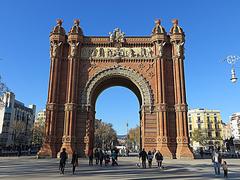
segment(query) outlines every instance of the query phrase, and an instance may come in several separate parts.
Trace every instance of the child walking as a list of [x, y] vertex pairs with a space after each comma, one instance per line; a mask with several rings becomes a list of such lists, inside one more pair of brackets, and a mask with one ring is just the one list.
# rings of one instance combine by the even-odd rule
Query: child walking
[[226, 161], [224, 161], [222, 166], [223, 168], [224, 174], [224, 178], [228, 178], [228, 167]]

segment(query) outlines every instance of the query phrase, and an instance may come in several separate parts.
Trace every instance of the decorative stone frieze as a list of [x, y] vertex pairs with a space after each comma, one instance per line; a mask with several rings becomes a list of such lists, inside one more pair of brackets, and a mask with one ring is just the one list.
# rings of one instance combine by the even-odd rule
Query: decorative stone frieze
[[141, 146], [148, 151], [153, 149], [160, 150], [164, 157], [169, 158], [180, 158], [184, 157], [193, 158], [188, 142], [187, 115], [187, 106], [185, 89], [184, 70], [183, 65], [185, 35], [177, 20], [173, 20], [173, 26], [168, 34], [162, 25], [160, 20], [156, 20], [154, 27], [148, 36], [126, 36], [118, 27], [107, 36], [85, 36], [80, 25], [80, 21], [76, 19], [67, 36], [62, 25], [62, 20], [58, 20], [50, 35], [50, 51], [51, 63], [49, 83], [48, 99], [46, 108], [47, 112], [46, 121], [46, 139], [38, 155], [55, 157], [64, 147], [70, 156], [75, 151], [81, 155], [87, 154], [94, 149], [94, 135], [95, 105], [98, 95], [106, 88], [117, 85], [124, 86], [132, 90], [136, 95], [139, 101], [140, 109], [139, 114], [141, 134]]

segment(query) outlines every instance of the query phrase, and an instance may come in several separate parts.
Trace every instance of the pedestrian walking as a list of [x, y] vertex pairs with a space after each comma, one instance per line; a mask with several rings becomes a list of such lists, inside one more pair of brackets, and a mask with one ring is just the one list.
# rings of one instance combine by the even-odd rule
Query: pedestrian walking
[[149, 168], [153, 167], [152, 166], [152, 163], [153, 155], [151, 151], [149, 151], [147, 155], [148, 163]]
[[60, 174], [64, 174], [65, 164], [66, 164], [67, 156], [66, 150], [67, 149], [63, 148], [61, 153], [60, 154], [60, 167], [59, 165], [60, 170]]
[[96, 162], [96, 165], [100, 164], [99, 163], [99, 153], [98, 149], [95, 149], [95, 153], [94, 154]]
[[157, 151], [156, 155], [155, 153], [155, 158], [157, 162], [158, 168], [162, 168], [163, 155], [159, 152], [161, 151]]
[[204, 151], [203, 153], [203, 148], [201, 146], [200, 151], [200, 155], [202, 160], [203, 159]]
[[20, 157], [22, 153], [21, 152], [22, 148], [21, 150], [21, 146], [18, 146], [17, 151], [18, 151], [17, 155], [18, 153], [18, 157]]
[[88, 154], [89, 162], [89, 166], [93, 166], [93, 150], [91, 149], [89, 149]]
[[117, 152], [116, 154], [115, 150], [112, 150], [111, 156], [112, 158], [112, 166], [117, 165], [118, 167], [117, 158]]
[[226, 161], [224, 161], [222, 166], [223, 168], [224, 174], [224, 178], [228, 178], [228, 167]]
[[144, 148], [139, 154], [139, 158], [143, 159], [142, 160], [142, 167], [145, 168], [146, 168], [146, 166], [147, 154], [145, 150]]
[[104, 154], [102, 150], [100, 148], [99, 155], [100, 166], [102, 166], [103, 161], [104, 157]]
[[72, 163], [72, 172], [74, 175], [75, 171], [76, 166], [78, 166], [78, 156], [76, 152], [74, 151], [73, 150], [71, 165]]
[[109, 164], [110, 160], [110, 155], [106, 152], [105, 151], [104, 156], [105, 166], [107, 166]]

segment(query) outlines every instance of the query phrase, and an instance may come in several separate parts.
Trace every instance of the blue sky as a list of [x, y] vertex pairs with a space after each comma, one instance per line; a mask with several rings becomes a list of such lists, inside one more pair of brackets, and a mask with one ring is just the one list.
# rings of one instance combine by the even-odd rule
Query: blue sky
[[[0, 59], [0, 74], [11, 90], [15, 93], [17, 98], [27, 104], [36, 103], [38, 110], [45, 107], [47, 94], [49, 73], [49, 34], [55, 24], [56, 18], [62, 18], [64, 21], [63, 25], [67, 32], [68, 32], [75, 18], [80, 18], [82, 27], [85, 35], [106, 35], [116, 27], [120, 27], [127, 35], [149, 35], [154, 25], [154, 19], [158, 18], [162, 18], [162, 24], [168, 32], [171, 27], [171, 19], [175, 18], [179, 18], [179, 23], [183, 28], [186, 34], [185, 70], [187, 94], [187, 100], [190, 108], [202, 108], [217, 109], [221, 110], [223, 121], [228, 121], [228, 116], [237, 111], [240, 111], [240, 83], [235, 84], [231, 84], [230, 80], [230, 66], [223, 61], [226, 56], [232, 54], [236, 54], [240, 55], [240, 25], [239, 21], [240, 17], [239, 9], [240, 5], [240, 1], [234, 0], [203, 0], [199, 1], [185, 0], [181, 1], [177, 0], [167, 1], [158, 0], [152, 1], [131, 1], [127, 0], [117, 1], [78, 1], [62, 1], [58, 0], [44, 1], [36, 1], [24, 0], [18, 1], [6, 0], [0, 2]], [[137, 99], [133, 93], [125, 88], [111, 88], [104, 91], [99, 97], [97, 101], [97, 117], [112, 123], [120, 135], [126, 132], [126, 121], [129, 121], [129, 127], [135, 126], [139, 119], [138, 115], [139, 105]], [[240, 63], [238, 63], [237, 73], [240, 75]], [[118, 110], [114, 110], [115, 104], [119, 105]]]

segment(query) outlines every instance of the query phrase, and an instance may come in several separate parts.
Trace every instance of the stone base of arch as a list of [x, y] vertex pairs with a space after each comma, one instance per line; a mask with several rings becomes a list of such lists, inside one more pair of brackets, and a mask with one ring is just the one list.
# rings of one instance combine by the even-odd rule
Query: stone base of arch
[[166, 137], [161, 137], [157, 136], [159, 137], [157, 138], [159, 142], [158, 142], [157, 146], [157, 150], [159, 150], [163, 156], [165, 158], [169, 159], [173, 159], [175, 157], [175, 153], [171, 151], [171, 148], [170, 150], [169, 145], [167, 141], [168, 138]]
[[193, 153], [191, 149], [188, 145], [179, 145], [177, 146], [176, 157], [178, 159], [194, 159], [194, 157]]
[[48, 143], [45, 143], [37, 154], [37, 158], [56, 158], [57, 156], [58, 151], [56, 147], [54, 147], [56, 146]]

